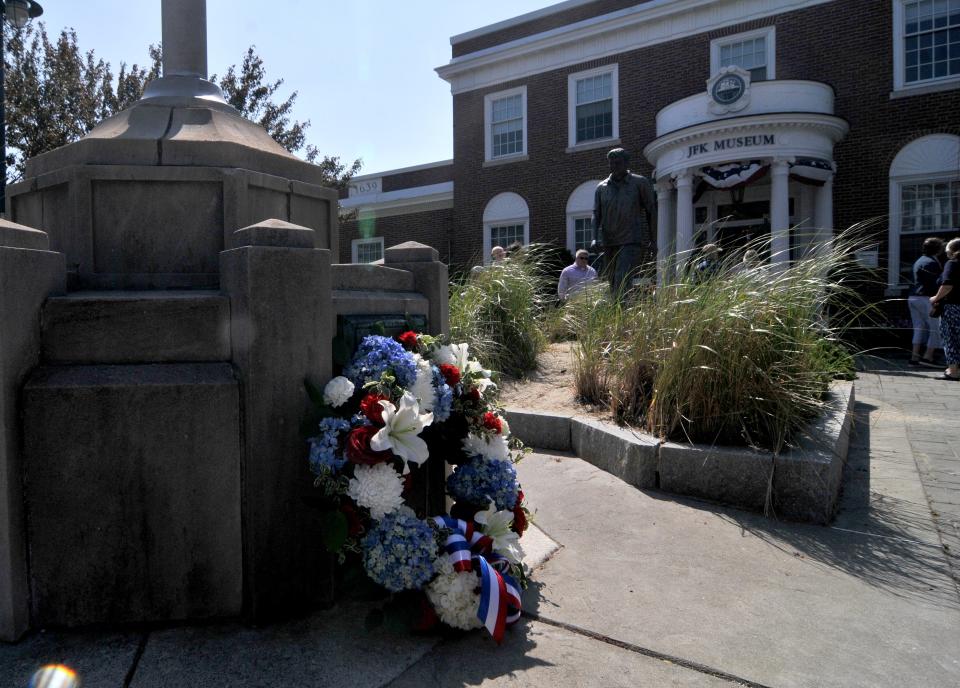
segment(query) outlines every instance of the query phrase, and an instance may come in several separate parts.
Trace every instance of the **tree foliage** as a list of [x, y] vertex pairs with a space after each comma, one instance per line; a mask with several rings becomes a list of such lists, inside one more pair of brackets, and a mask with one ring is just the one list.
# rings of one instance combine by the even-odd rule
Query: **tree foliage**
[[[149, 45], [147, 63], [143, 65], [121, 63], [116, 77], [109, 63], [97, 57], [93, 50], [81, 51], [75, 30], [65, 28], [54, 39], [49, 36], [43, 23], [31, 23], [19, 31], [4, 24], [5, 107], [6, 111], [8, 176], [14, 180], [22, 178], [26, 159], [80, 139], [104, 119], [129, 107], [140, 98], [147, 83], [161, 75], [162, 54], [160, 45]], [[251, 45], [239, 66], [231, 65], [219, 79], [214, 75], [210, 80], [218, 82], [228, 102], [247, 118], [260, 124], [284, 148], [321, 167], [327, 185], [343, 189], [362, 166], [359, 159], [347, 164], [337, 156], [321, 156], [317, 148], [307, 143], [306, 134], [311, 122], [295, 120], [292, 111], [298, 94], [295, 90], [284, 100], [278, 93], [284, 80], [269, 81], [262, 59]]]

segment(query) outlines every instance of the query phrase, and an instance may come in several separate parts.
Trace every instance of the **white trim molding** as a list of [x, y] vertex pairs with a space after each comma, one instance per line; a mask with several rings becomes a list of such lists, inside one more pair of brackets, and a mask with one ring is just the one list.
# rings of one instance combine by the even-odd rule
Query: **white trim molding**
[[653, 0], [645, 3], [497, 45], [454, 58], [447, 64], [436, 68], [438, 75], [451, 84], [451, 91], [455, 94], [482, 88], [651, 46], [757, 19], [840, 0]]
[[[569, 74], [567, 79], [568, 103], [568, 152], [612, 143], [619, 140], [619, 68], [617, 63], [612, 63], [601, 67]], [[587, 78], [611, 73], [612, 127], [612, 136], [608, 137], [591, 139], [581, 142], [577, 141], [576, 104], [577, 81]]]
[[353, 239], [351, 242], [351, 262], [355, 264], [358, 263], [359, 248], [360, 244], [374, 243], [378, 243], [380, 247], [380, 255], [382, 260], [384, 249], [384, 237], [370, 237], [368, 238], [363, 238]]
[[358, 181], [364, 181], [372, 179], [388, 177], [399, 174], [448, 166], [452, 167], [453, 163], [453, 158], [445, 160], [399, 168], [353, 176], [350, 180], [351, 183]]
[[719, 38], [712, 40], [710, 46], [710, 76], [716, 75], [720, 69], [720, 50], [722, 46], [763, 37], [765, 38], [766, 65], [766, 76], [764, 80], [776, 80], [776, 28], [773, 24], [762, 28]]
[[906, 26], [905, 3], [911, 0], [891, 0], [892, 4], [893, 76], [893, 90], [890, 95], [891, 99], [960, 88], [960, 75], [954, 75], [907, 83], [906, 79], [905, 48], [905, 30]]
[[[484, 96], [484, 161], [489, 162], [507, 161], [515, 159], [526, 159], [528, 142], [527, 107], [527, 87], [524, 85], [510, 89], [493, 93], [489, 93]], [[516, 153], [505, 155], [494, 156], [492, 149], [493, 144], [491, 135], [493, 102], [516, 95], [521, 95], [522, 137], [522, 150]]]
[[339, 200], [340, 209], [349, 210], [357, 209], [362, 217], [384, 217], [453, 207], [453, 181], [429, 185], [400, 189], [395, 191], [367, 194]]

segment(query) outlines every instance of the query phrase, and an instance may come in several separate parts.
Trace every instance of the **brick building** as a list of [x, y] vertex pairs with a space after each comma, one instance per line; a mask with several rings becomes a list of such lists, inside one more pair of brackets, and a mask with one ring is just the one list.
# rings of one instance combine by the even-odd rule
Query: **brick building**
[[[897, 294], [926, 235], [957, 236], [960, 225], [960, 0], [569, 0], [556, 5], [451, 38], [452, 60], [436, 72], [451, 84], [454, 122], [453, 160], [358, 178], [345, 205], [360, 209], [360, 221], [344, 224], [343, 260], [376, 256], [375, 244], [415, 239], [434, 245], [453, 265], [471, 264], [498, 242], [552, 242], [573, 250], [590, 243], [593, 188], [607, 175], [606, 150], [619, 145], [633, 152], [632, 169], [656, 181], [659, 212], [657, 244], [661, 255], [712, 240], [730, 244], [770, 232], [775, 256], [798, 255], [809, 241], [871, 218], [875, 245], [859, 257], [886, 272], [889, 293]], [[347, 255], [351, 245], [372, 247], [362, 256]]]

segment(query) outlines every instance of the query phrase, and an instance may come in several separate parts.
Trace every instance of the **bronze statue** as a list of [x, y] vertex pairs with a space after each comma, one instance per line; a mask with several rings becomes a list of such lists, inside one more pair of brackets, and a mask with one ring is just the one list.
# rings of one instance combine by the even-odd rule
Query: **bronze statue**
[[640, 266], [654, 259], [657, 218], [656, 197], [651, 180], [629, 171], [629, 153], [620, 147], [608, 152], [610, 176], [597, 186], [594, 202], [593, 221], [598, 244], [604, 251], [604, 269], [613, 294], [623, 294], [630, 286], [628, 281]]

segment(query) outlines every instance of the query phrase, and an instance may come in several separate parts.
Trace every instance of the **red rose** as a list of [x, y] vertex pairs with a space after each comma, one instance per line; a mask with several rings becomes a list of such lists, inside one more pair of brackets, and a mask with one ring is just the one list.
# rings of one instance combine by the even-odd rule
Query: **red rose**
[[370, 438], [380, 430], [373, 426], [363, 426], [352, 429], [348, 436], [345, 454], [351, 462], [358, 464], [373, 465], [388, 460], [392, 457], [392, 452], [388, 450], [380, 451], [373, 451], [370, 446]]
[[424, 632], [429, 631], [440, 623], [440, 619], [425, 594], [419, 597], [418, 611], [412, 624], [412, 630], [416, 632]]
[[522, 490], [518, 492], [518, 494], [514, 509], [513, 508], [514, 520], [511, 529], [520, 536], [524, 533], [528, 526], [528, 522], [526, 513], [522, 507], [522, 502], [524, 498]]
[[340, 510], [346, 517], [348, 525], [348, 534], [350, 537], [354, 537], [360, 534], [363, 529], [363, 524], [360, 515], [352, 504], [348, 502], [343, 502], [340, 506]]
[[465, 397], [471, 401], [476, 402], [480, 401], [481, 395], [479, 389], [475, 387], [473, 387], [466, 393]]
[[417, 351], [418, 347], [417, 334], [412, 331], [406, 331], [396, 336], [396, 340], [408, 351]]
[[482, 422], [484, 427], [497, 433], [498, 434], [502, 434], [502, 421], [497, 415], [492, 412], [488, 411], [483, 416]]
[[368, 393], [360, 403], [360, 408], [363, 414], [373, 423], [380, 426], [384, 424], [382, 417], [383, 409], [379, 402], [390, 399], [386, 396], [372, 393]]
[[454, 386], [460, 382], [461, 378], [460, 370], [456, 366], [449, 364], [440, 364], [439, 369], [449, 386]]

